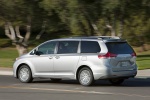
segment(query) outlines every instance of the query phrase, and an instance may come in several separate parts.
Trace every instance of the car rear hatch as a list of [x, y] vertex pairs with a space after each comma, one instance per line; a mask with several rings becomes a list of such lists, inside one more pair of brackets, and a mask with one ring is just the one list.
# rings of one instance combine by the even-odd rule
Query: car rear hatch
[[106, 42], [106, 45], [108, 49], [108, 51], [107, 55], [109, 55], [110, 62], [109, 63], [112, 69], [112, 71], [126, 71], [135, 69], [134, 67], [136, 59], [135, 60], [136, 56], [136, 55], [134, 51], [130, 45], [125, 41], [116, 42], [112, 41], [114, 42]]

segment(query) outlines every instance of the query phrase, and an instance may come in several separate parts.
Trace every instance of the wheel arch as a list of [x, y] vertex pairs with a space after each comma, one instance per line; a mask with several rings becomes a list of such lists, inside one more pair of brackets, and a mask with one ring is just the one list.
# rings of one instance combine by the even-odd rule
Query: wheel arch
[[20, 63], [22, 64], [18, 65], [16, 73], [16, 78], [18, 78], [18, 74], [19, 68], [23, 65], [24, 65], [28, 66], [31, 71], [31, 75], [32, 74], [32, 70], [29, 65], [25, 63]]
[[76, 78], [78, 81], [78, 75], [79, 71], [83, 68], [89, 68], [91, 71], [93, 75], [93, 72], [91, 68], [87, 65], [82, 65], [79, 67], [78, 68], [76, 72]]

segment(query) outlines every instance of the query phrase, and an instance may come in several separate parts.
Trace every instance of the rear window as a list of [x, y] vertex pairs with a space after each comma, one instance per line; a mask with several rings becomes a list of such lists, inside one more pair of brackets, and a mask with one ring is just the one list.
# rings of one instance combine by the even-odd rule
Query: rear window
[[119, 54], [132, 54], [134, 52], [131, 46], [126, 42], [107, 42], [106, 45], [108, 49], [108, 50], [110, 53]]

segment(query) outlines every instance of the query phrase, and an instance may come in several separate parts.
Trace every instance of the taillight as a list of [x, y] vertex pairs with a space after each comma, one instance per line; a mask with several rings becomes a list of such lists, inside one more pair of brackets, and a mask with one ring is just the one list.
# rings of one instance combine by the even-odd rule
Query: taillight
[[98, 55], [98, 58], [108, 58], [117, 57], [117, 54], [114, 54], [109, 52], [104, 55]]
[[131, 54], [132, 57], [136, 57], [136, 53], [135, 52]]

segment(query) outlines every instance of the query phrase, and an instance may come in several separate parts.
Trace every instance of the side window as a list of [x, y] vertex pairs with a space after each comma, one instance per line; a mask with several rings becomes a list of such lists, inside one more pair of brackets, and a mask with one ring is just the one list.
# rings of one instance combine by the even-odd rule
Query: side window
[[77, 52], [79, 41], [60, 41], [59, 43], [58, 50], [58, 54], [72, 53], [77, 53]]
[[56, 45], [56, 41], [50, 41], [52, 42], [47, 42], [42, 45], [38, 47], [38, 52], [42, 53], [41, 54], [41, 55], [48, 54], [54, 54], [54, 50]]
[[93, 41], [81, 41], [81, 53], [95, 53], [100, 52], [100, 47], [98, 43], [99, 42]]

